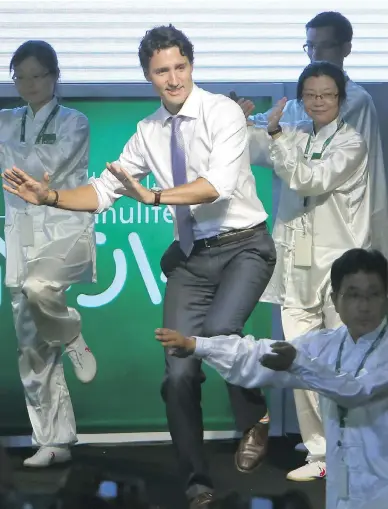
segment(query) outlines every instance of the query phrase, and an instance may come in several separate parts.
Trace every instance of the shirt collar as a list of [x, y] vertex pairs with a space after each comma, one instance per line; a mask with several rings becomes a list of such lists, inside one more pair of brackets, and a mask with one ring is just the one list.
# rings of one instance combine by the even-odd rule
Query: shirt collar
[[363, 336], [360, 337], [358, 341], [361, 340], [370, 342], [375, 340], [383, 329], [387, 324], [387, 318], [384, 318], [380, 325], [374, 330], [372, 332], [368, 333]]
[[322, 143], [323, 142], [335, 133], [338, 128], [339, 123], [340, 123], [342, 118], [338, 117], [325, 126], [321, 128], [315, 136], [316, 140], [322, 140]]
[[46, 104], [34, 115], [30, 105], [27, 106], [27, 113], [28, 117], [32, 118], [36, 121], [45, 121], [50, 114], [53, 109], [58, 103], [58, 99], [54, 96], [52, 100]]
[[[178, 114], [180, 116], [188, 118], [196, 119], [199, 115], [201, 102], [200, 91], [199, 87], [194, 84], [191, 92], [187, 98]], [[173, 116], [165, 107], [162, 102], [160, 109], [160, 117], [163, 127], [169, 119]]]

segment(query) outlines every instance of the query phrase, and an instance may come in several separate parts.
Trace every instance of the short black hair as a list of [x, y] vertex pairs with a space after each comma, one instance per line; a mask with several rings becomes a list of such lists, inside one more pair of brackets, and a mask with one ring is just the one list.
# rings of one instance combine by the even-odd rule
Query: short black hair
[[311, 28], [332, 27], [336, 41], [342, 44], [347, 42], [351, 42], [353, 37], [353, 29], [351, 24], [349, 20], [339, 12], [331, 11], [327, 11], [318, 14], [307, 23], [305, 27], [306, 31]]
[[155, 51], [157, 51], [174, 47], [178, 47], [182, 56], [186, 56], [191, 64], [193, 64], [194, 58], [194, 46], [185, 34], [171, 24], [167, 26], [159, 26], [147, 31], [140, 44], [138, 53], [141, 66], [145, 75], [148, 71], [149, 67], [149, 63]]
[[331, 269], [331, 285], [334, 293], [338, 293], [340, 289], [343, 280], [345, 276], [361, 272], [377, 274], [380, 278], [384, 286], [385, 291], [387, 291], [388, 285], [388, 261], [380, 251], [376, 250], [367, 250], [359, 248], [355, 248], [350, 250], [349, 250], [337, 259], [334, 262]]
[[299, 77], [297, 85], [297, 100], [301, 101], [303, 97], [303, 90], [305, 81], [311, 77], [328, 76], [333, 79], [336, 84], [338, 91], [338, 96], [340, 104], [346, 100], [346, 81], [344, 72], [340, 67], [330, 62], [322, 61], [317, 61], [311, 63], [304, 69]]
[[60, 74], [60, 71], [58, 63], [58, 58], [56, 52], [50, 44], [41, 40], [28, 40], [18, 47], [12, 57], [10, 62], [9, 71], [12, 72], [16, 66], [20, 64], [29, 57], [35, 57], [41, 65], [47, 69], [49, 73], [59, 78]]

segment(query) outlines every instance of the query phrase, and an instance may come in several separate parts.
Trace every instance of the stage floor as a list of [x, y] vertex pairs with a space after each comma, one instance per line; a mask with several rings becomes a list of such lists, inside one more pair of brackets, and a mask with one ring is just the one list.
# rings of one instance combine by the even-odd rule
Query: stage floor
[[[52, 497], [65, 484], [73, 491], [77, 491], [79, 486], [88, 484], [92, 478], [113, 479], [118, 481], [131, 479], [145, 484], [149, 501], [162, 509], [186, 509], [187, 505], [185, 499], [173, 449], [169, 443], [160, 445], [98, 446], [78, 446], [73, 449], [73, 462], [66, 466], [57, 466], [43, 470], [30, 470], [22, 468], [22, 460], [32, 452], [28, 448], [8, 450], [14, 470], [14, 478], [19, 491], [28, 500], [34, 501], [34, 509], [50, 509]], [[290, 490], [299, 490], [307, 495], [314, 509], [324, 509], [324, 496], [325, 482], [321, 480], [311, 482], [297, 483], [285, 480], [286, 472], [302, 465], [304, 461], [304, 454], [293, 451], [299, 437], [294, 436], [286, 438], [271, 438], [268, 456], [264, 464], [252, 474], [248, 475], [237, 472], [234, 465], [234, 453], [237, 443], [233, 441], [218, 441], [208, 442], [205, 446], [216, 489], [218, 495], [224, 495], [233, 491], [245, 496], [252, 495], [278, 495]]]

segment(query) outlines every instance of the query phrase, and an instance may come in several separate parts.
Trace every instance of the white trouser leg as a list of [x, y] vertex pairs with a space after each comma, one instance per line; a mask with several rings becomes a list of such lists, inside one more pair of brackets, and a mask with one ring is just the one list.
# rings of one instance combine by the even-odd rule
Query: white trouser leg
[[39, 446], [51, 446], [67, 444], [76, 442], [76, 427], [74, 414], [64, 374], [61, 357], [62, 353], [61, 344], [67, 344], [72, 340], [80, 329], [79, 313], [66, 309], [64, 293], [66, 288], [49, 282], [27, 279], [22, 289], [11, 289], [13, 313], [19, 352], [19, 367], [21, 379], [24, 388], [27, 407], [33, 431], [33, 438]]
[[[308, 460], [321, 460], [325, 458], [326, 450], [326, 444], [319, 402], [319, 394], [315, 392], [307, 390], [294, 390], [294, 396], [299, 426], [303, 442], [308, 451]], [[341, 321], [332, 304], [328, 290], [323, 306], [307, 310], [291, 308], [283, 308], [281, 313], [282, 317], [282, 322], [285, 339], [289, 340], [309, 332], [324, 328], [334, 328], [341, 325]]]
[[40, 336], [42, 340], [53, 346], [66, 346], [79, 336], [81, 332], [81, 319], [79, 313], [73, 308], [68, 308], [66, 304], [66, 297], [65, 292], [67, 287], [55, 282], [42, 280], [30, 277], [25, 282], [22, 288], [22, 292], [27, 298], [30, 312]]

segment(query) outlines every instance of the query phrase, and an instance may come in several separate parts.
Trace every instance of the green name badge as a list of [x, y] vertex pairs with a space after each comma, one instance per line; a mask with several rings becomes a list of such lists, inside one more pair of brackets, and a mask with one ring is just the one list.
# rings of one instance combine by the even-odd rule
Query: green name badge
[[41, 143], [44, 144], [54, 144], [56, 140], [56, 134], [45, 134], [42, 136], [42, 140]]
[[313, 153], [311, 159], [312, 160], [316, 160], [321, 159], [322, 154], [320, 153]]

